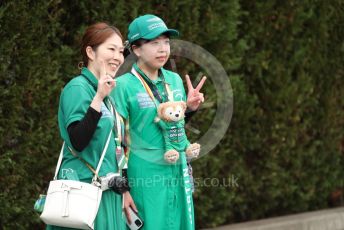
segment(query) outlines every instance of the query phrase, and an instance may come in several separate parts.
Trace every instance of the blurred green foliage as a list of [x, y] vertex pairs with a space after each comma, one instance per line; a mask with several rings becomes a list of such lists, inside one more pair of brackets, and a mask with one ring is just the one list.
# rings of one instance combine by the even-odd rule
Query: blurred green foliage
[[[126, 36], [128, 23], [138, 15], [152, 13], [161, 16], [170, 27], [180, 29], [182, 39], [198, 44], [215, 56], [221, 63], [230, 77], [234, 98], [234, 112], [228, 131], [218, 146], [208, 154], [193, 163], [194, 175], [198, 182], [194, 196], [195, 200], [196, 219], [198, 228], [325, 208], [334, 204], [331, 194], [340, 194], [343, 201], [344, 173], [344, 67], [344, 4], [341, 0], [321, 1], [317, 0], [285, 1], [268, 0], [264, 1], [237, 0], [223, 1], [218, 0], [204, 1], [148, 1], [128, 0], [109, 1], [25, 0], [1, 1], [0, 10], [0, 186], [0, 226], [4, 229], [38, 229], [44, 228], [33, 208], [34, 202], [44, 190], [52, 177], [61, 143], [57, 125], [57, 111], [60, 91], [67, 82], [78, 73], [77, 65], [80, 60], [79, 47], [80, 37], [87, 25], [99, 21], [106, 21], [117, 26]], [[206, 130], [216, 111], [216, 106], [198, 111], [189, 124], [202, 131]], [[195, 65], [180, 62], [177, 67], [181, 75], [188, 72], [194, 76], [203, 70]], [[208, 101], [216, 101], [216, 93], [211, 85], [211, 75], [204, 89]], [[201, 184], [208, 178], [218, 179], [212, 187]], [[190, 139], [197, 140], [199, 136], [190, 132]]]

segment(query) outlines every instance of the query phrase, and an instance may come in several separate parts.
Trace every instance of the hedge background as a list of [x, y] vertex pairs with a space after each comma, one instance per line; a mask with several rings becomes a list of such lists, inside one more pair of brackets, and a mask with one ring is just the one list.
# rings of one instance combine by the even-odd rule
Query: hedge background
[[[344, 156], [344, 2], [340, 0], [267, 1], [233, 0], [225, 1], [213, 0], [209, 1], [191, 0], [152, 1], [124, 0], [111, 1], [23, 0], [5, 0], [0, 3], [0, 171], [0, 225], [2, 229], [38, 229], [43, 227], [33, 208], [34, 201], [47, 185], [53, 173], [61, 143], [57, 127], [57, 112], [60, 90], [78, 72], [77, 65], [81, 59], [79, 53], [79, 39], [86, 26], [97, 21], [106, 21], [116, 25], [126, 35], [128, 23], [138, 15], [153, 13], [162, 17], [170, 27], [180, 30], [182, 39], [198, 44], [214, 55], [221, 63], [229, 74], [234, 96], [234, 112], [229, 129], [219, 145], [208, 155], [193, 163], [195, 176], [199, 179], [216, 178], [221, 182], [236, 178], [237, 186], [197, 186], [195, 194], [196, 221], [199, 228], [326, 208], [343, 204], [344, 172], [343, 168]], [[206, 122], [216, 107], [201, 110], [190, 123], [201, 130], [208, 128]], [[182, 64], [177, 70], [197, 73], [198, 68]], [[203, 88], [211, 100], [211, 80]], [[191, 139], [197, 139], [197, 134], [190, 133]]]

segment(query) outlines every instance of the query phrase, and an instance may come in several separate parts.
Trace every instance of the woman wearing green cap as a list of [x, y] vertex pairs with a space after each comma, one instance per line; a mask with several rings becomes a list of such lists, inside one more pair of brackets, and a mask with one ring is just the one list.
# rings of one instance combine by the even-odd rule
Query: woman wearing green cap
[[[195, 111], [204, 100], [203, 94], [199, 92], [206, 78], [204, 77], [195, 89], [191, 85], [190, 78], [186, 76], [188, 88], [188, 96], [186, 96], [182, 80], [179, 75], [163, 68], [170, 56], [170, 37], [179, 35], [179, 31], [168, 29], [162, 19], [154, 15], [145, 15], [137, 18], [129, 25], [128, 39], [132, 50], [137, 58], [130, 72], [118, 78], [116, 89], [111, 93], [115, 100], [117, 112], [129, 123], [130, 143], [130, 150], [128, 168], [128, 178], [132, 196], [136, 205], [139, 215], [144, 223], [144, 229], [195, 229], [194, 214], [190, 178], [184, 152], [180, 153], [180, 157], [176, 163], [172, 164], [164, 160], [164, 138], [162, 132], [154, 121], [157, 114], [157, 106], [161, 103], [171, 100], [180, 101], [186, 101], [189, 110]], [[129, 200], [124, 200], [124, 207], [127, 212], [132, 204]]]

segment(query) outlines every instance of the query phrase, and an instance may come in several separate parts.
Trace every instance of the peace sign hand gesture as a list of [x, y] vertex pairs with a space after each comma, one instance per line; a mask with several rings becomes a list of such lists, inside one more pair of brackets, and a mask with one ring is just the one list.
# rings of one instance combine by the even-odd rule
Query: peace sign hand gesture
[[101, 99], [103, 99], [107, 96], [109, 95], [112, 90], [116, 85], [115, 81], [112, 76], [108, 73], [106, 71], [105, 61], [101, 61], [100, 75], [99, 77], [98, 84], [97, 93]]
[[96, 94], [92, 101], [90, 106], [97, 111], [100, 112], [101, 108], [101, 105], [105, 97], [109, 95], [111, 91], [116, 85], [115, 81], [110, 74], [107, 74], [106, 71], [105, 63], [103, 61], [101, 62], [100, 75], [98, 81], [98, 85]]
[[185, 75], [188, 91], [187, 98], [187, 107], [192, 111], [194, 111], [198, 109], [199, 105], [203, 102], [204, 102], [204, 95], [200, 91], [203, 85], [206, 80], [206, 76], [203, 76], [201, 80], [197, 86], [195, 87], [197, 88], [193, 88], [189, 75]]

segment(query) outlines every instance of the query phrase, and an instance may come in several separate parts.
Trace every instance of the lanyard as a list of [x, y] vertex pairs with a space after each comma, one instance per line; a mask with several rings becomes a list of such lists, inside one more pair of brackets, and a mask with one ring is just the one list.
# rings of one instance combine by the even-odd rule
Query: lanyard
[[[136, 71], [141, 77], [141, 81], [143, 79], [146, 84], [148, 85], [154, 96], [160, 103], [163, 103], [163, 98], [160, 94], [158, 89], [156, 85], [152, 83], [152, 82], [143, 72], [143, 74], [139, 71], [141, 71], [137, 65], [136, 62], [133, 66], [133, 67]], [[167, 96], [168, 96], [168, 84], [166, 84], [165, 79], [163, 74], [162, 73], [161, 77], [164, 83], [164, 89]], [[168, 99], [169, 101], [169, 98]]]
[[[148, 85], [147, 83], [143, 78], [137, 71], [134, 67], [132, 67], [131, 72], [141, 83], [144, 88], [150, 97], [151, 99], [154, 103], [157, 109], [158, 106], [155, 98], [153, 93], [151, 89]], [[173, 94], [172, 94], [169, 86], [165, 81], [165, 86], [169, 101], [173, 101]]]
[[110, 99], [108, 99], [108, 101], [110, 106], [111, 114], [115, 116], [116, 124], [116, 129], [117, 137], [115, 138], [116, 146], [116, 156], [117, 162], [119, 169], [120, 170], [124, 168], [127, 168], [127, 164], [126, 160], [122, 146], [122, 139], [124, 135], [124, 129], [121, 124], [124, 124], [124, 122], [122, 118], [115, 109]]
[[110, 99], [107, 98], [108, 106], [109, 104], [110, 109], [109, 109], [111, 113], [115, 118], [116, 124], [116, 128], [115, 132], [117, 133], [117, 137], [120, 142], [121, 142], [122, 138], [122, 134], [121, 131], [122, 133], [121, 122], [121, 118], [118, 113], [114, 108], [113, 104]]

